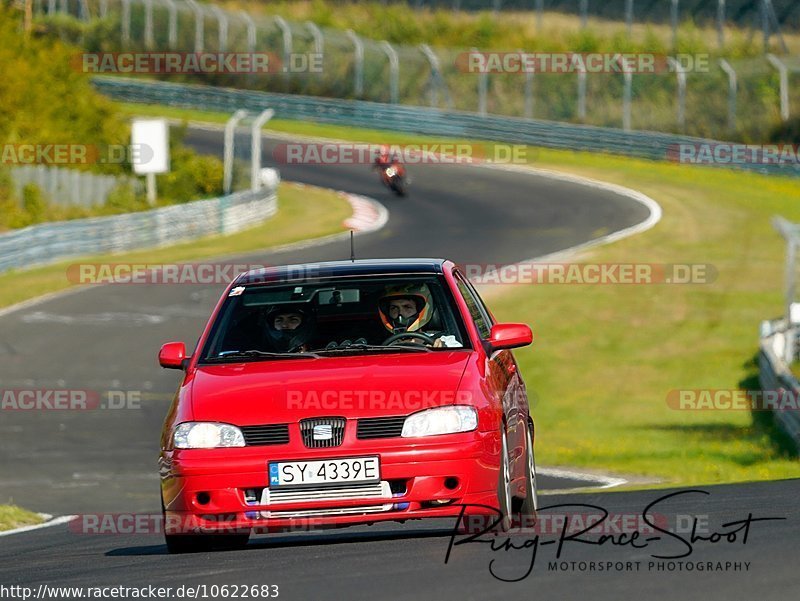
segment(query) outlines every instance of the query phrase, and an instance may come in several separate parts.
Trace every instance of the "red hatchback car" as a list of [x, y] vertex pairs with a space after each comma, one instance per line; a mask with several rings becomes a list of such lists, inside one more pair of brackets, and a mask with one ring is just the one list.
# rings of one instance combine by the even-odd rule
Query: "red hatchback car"
[[181, 342], [166, 343], [158, 354], [161, 367], [185, 370], [185, 375], [166, 418], [161, 439], [160, 471], [167, 546], [170, 552], [245, 545], [252, 530], [270, 532], [429, 518], [492, 519], [493, 529], [507, 529], [515, 512], [533, 516], [537, 506], [533, 424], [524, 385], [510, 349], [532, 344], [532, 332], [526, 324], [496, 323], [471, 284], [451, 261], [428, 259], [392, 259], [310, 264], [253, 271], [240, 275], [224, 292], [190, 358]]

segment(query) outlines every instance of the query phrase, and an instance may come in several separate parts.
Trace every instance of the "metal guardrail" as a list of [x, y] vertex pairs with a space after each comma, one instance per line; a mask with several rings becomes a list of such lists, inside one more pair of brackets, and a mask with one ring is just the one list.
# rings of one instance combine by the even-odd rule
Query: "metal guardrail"
[[0, 235], [0, 273], [15, 268], [25, 268], [57, 262], [72, 257], [112, 253], [135, 249], [164, 246], [212, 235], [233, 233], [262, 222], [277, 212], [277, 182], [256, 192], [248, 191], [212, 199], [202, 200], [136, 213], [41, 224]]
[[[783, 358], [787, 338], [792, 341], [794, 334], [790, 331], [781, 331], [781, 323], [776, 322], [771, 325], [779, 330], [761, 338], [758, 360], [759, 368], [759, 380], [762, 391], [769, 392], [777, 392], [779, 397], [786, 395], [795, 400], [800, 399], [800, 382], [792, 374]], [[774, 410], [773, 414], [778, 424], [792, 439], [798, 451], [800, 451], [800, 412], [795, 409], [788, 408], [784, 410]]]
[[[473, 113], [369, 102], [272, 93], [111, 77], [95, 77], [92, 82], [100, 92], [120, 101], [157, 104], [179, 107], [220, 111], [228, 113], [237, 108], [257, 112], [270, 107], [274, 109], [276, 118], [360, 127], [412, 134], [442, 136], [453, 138], [497, 141], [510, 144], [521, 144], [560, 149], [605, 152], [655, 160], [676, 160], [680, 145], [718, 144], [712, 140], [657, 132], [635, 131], [491, 115], [483, 116]], [[794, 164], [726, 164], [720, 165], [764, 173], [800, 176], [800, 165]]]

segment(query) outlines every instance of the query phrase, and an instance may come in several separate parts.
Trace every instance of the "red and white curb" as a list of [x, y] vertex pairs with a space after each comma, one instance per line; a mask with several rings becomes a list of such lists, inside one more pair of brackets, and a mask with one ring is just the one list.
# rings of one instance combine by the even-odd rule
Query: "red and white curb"
[[353, 213], [348, 219], [344, 220], [343, 225], [348, 229], [360, 233], [364, 233], [373, 232], [383, 227], [388, 220], [389, 214], [385, 206], [370, 198], [364, 196], [343, 192], [339, 192], [351, 205]]

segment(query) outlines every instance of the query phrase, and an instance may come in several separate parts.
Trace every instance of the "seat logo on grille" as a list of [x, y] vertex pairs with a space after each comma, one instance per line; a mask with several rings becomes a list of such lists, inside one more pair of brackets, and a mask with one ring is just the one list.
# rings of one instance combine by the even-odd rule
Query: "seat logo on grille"
[[312, 435], [313, 439], [318, 441], [327, 440], [331, 440], [333, 436], [332, 424], [323, 424], [314, 426]]

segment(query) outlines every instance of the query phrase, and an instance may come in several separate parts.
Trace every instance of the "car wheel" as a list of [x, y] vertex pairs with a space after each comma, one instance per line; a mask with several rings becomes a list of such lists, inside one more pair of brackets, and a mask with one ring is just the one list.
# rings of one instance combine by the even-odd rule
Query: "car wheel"
[[525, 524], [527, 518], [534, 517], [538, 509], [538, 492], [534, 449], [532, 432], [532, 428], [528, 427], [527, 431], [526, 450], [526, 497], [521, 506], [520, 512], [522, 516], [522, 523]]
[[510, 464], [508, 456], [508, 448], [507, 437], [504, 426], [501, 435], [501, 453], [498, 483], [498, 508], [502, 515], [499, 522], [495, 528], [501, 532], [505, 532], [509, 530], [511, 525], [512, 507], [512, 496], [510, 488], [511, 484], [511, 473]]

